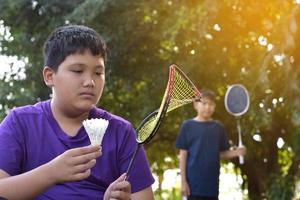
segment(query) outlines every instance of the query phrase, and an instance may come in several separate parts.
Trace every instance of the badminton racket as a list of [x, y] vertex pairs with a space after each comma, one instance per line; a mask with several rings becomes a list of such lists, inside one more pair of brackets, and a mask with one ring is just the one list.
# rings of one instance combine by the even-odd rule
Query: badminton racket
[[[246, 113], [249, 107], [249, 96], [248, 92], [244, 86], [240, 84], [235, 84], [228, 87], [228, 88], [225, 95], [225, 101], [224, 99], [225, 105], [225, 109], [226, 107], [227, 112], [236, 117], [237, 121], [238, 139], [238, 145], [239, 147], [243, 146], [241, 131], [240, 120], [240, 116], [241, 116]], [[243, 156], [239, 156], [239, 160], [240, 164], [244, 164], [244, 158]]]
[[138, 145], [134, 152], [126, 172], [126, 180], [128, 180], [131, 168], [134, 161], [137, 153], [142, 145], [146, 144], [152, 139], [159, 128], [161, 124], [163, 119], [167, 113], [177, 108], [192, 102], [196, 99], [200, 99], [200, 93], [199, 91], [192, 82], [185, 74], [182, 70], [181, 70], [174, 64], [169, 67], [169, 76], [167, 86], [160, 106], [158, 110], [156, 110], [147, 116], [140, 124], [136, 130], [137, 141]]

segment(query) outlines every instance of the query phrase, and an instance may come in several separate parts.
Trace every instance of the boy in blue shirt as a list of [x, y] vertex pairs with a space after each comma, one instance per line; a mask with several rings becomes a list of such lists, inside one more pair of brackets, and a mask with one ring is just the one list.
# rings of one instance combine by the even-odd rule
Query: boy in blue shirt
[[177, 138], [176, 143], [177, 148], [179, 148], [179, 153], [181, 177], [181, 192], [183, 196], [188, 197], [188, 200], [217, 200], [219, 191], [220, 159], [230, 159], [241, 155], [245, 155], [246, 151], [245, 147], [241, 147], [234, 149], [229, 149], [230, 147], [223, 125], [219, 122], [212, 119], [212, 116], [215, 110], [215, 94], [211, 91], [207, 90], [201, 92], [202, 99], [194, 102], [194, 107], [197, 112], [197, 116], [195, 118], [184, 121], [181, 127], [180, 132]]
[[[116, 199], [121, 200], [154, 200], [151, 185], [154, 181], [144, 151], [139, 151], [128, 181], [124, 181], [125, 173], [137, 144], [133, 127], [129, 122], [102, 109], [95, 107], [102, 95], [105, 79], [106, 45], [100, 35], [92, 29], [84, 26], [70, 25], [58, 28], [48, 38], [44, 47], [44, 56], [45, 62], [43, 72], [44, 81], [46, 85], [52, 88], [52, 98], [44, 102], [12, 109], [0, 125], [0, 196], [12, 200], [32, 199], [41, 200], [57, 199], [70, 200]], [[82, 123], [85, 119], [102, 118], [109, 122], [101, 147], [92, 145]]]

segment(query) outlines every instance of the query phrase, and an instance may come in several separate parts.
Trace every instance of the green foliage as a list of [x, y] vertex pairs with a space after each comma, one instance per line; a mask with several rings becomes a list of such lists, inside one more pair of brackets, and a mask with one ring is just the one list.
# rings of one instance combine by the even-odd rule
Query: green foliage
[[155, 193], [155, 200], [162, 200], [166, 199], [175, 200], [181, 200], [181, 194], [179, 189], [172, 188], [174, 189], [170, 190], [164, 190], [160, 193]]
[[[214, 117], [223, 122], [226, 127], [232, 144], [237, 144], [236, 120], [226, 112], [223, 101], [227, 86], [234, 83], [242, 83], [249, 89], [251, 104], [248, 113], [242, 117], [241, 122], [244, 142], [248, 149], [245, 166], [240, 166], [234, 159], [235, 166], [240, 168], [249, 192], [249, 199], [259, 199], [267, 192], [272, 196], [277, 189], [274, 184], [267, 184], [266, 179], [278, 181], [284, 190], [285, 177], [299, 174], [300, 147], [299, 140], [300, 87], [299, 30], [300, 13], [297, 5], [291, 1], [270, 0], [252, 1], [219, 1], [213, 0], [199, 1], [191, 0], [183, 1], [177, 0], [149, 1], [117, 0], [73, 0], [59, 1], [0, 0], [0, 26], [4, 25], [6, 33], [0, 33], [0, 53], [6, 55], [15, 55], [20, 59], [25, 60], [26, 79], [17, 79], [15, 74], [7, 74], [0, 82], [0, 120], [10, 108], [49, 98], [50, 91], [43, 83], [41, 73], [43, 65], [42, 50], [43, 43], [49, 33], [57, 26], [70, 23], [84, 24], [92, 27], [105, 37], [109, 48], [106, 75], [106, 88], [99, 105], [112, 112], [129, 119], [136, 128], [143, 118], [159, 107], [167, 82], [169, 64], [176, 63], [200, 89], [205, 88], [213, 89], [217, 94], [217, 109]], [[169, 114], [151, 143], [145, 146], [153, 171], [160, 176], [164, 170], [178, 166], [177, 152], [175, 141], [182, 120], [195, 116], [192, 106], [188, 105]], [[277, 138], [282, 138], [285, 143], [282, 149], [277, 148]], [[262, 137], [260, 141], [253, 140], [253, 135]], [[291, 180], [291, 185], [286, 185], [288, 191], [296, 181]], [[277, 173], [278, 177], [274, 178], [270, 175]], [[2, 35], [10, 33], [10, 37]]]
[[283, 150], [278, 152], [278, 162], [280, 167], [281, 165], [281, 173], [285, 175], [288, 173], [288, 169], [290, 168], [292, 160], [292, 156], [293, 156], [290, 151], [287, 150]]
[[295, 187], [294, 182], [294, 178], [292, 177], [287, 176], [273, 175], [272, 177], [271, 175], [267, 183], [268, 185], [267, 189], [266, 194], [267, 199], [278, 200], [284, 200], [293, 199], [294, 195]]

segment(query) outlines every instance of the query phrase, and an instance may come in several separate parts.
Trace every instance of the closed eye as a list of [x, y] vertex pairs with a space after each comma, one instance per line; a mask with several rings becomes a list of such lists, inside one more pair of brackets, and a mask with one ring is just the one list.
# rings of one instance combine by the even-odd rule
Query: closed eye
[[84, 71], [80, 70], [71, 70], [72, 72], [77, 73], [82, 73]]
[[105, 73], [103, 72], [95, 72], [96, 75], [99, 76], [103, 75]]

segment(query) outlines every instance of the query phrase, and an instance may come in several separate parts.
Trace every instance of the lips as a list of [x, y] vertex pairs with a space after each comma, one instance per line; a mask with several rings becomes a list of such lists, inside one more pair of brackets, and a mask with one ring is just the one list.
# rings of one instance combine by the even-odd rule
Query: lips
[[79, 94], [82, 96], [91, 96], [91, 97], [95, 96], [94, 93], [90, 92], [83, 92]]

